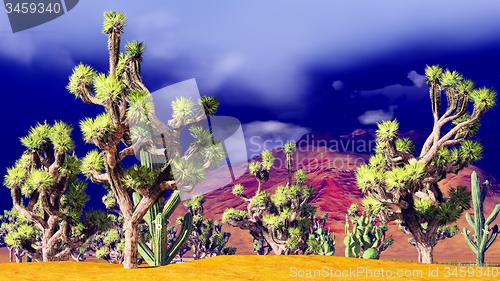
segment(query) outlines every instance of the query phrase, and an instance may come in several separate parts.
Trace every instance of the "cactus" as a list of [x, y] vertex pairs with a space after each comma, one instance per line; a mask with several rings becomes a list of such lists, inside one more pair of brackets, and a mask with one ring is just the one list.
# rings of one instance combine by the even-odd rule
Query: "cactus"
[[485, 253], [491, 246], [495, 240], [499, 232], [498, 224], [492, 227], [490, 225], [494, 222], [500, 211], [500, 204], [497, 204], [491, 214], [485, 219], [483, 206], [490, 184], [487, 180], [481, 187], [477, 173], [473, 172], [471, 176], [471, 185], [474, 213], [474, 218], [471, 217], [470, 213], [466, 212], [466, 219], [469, 224], [474, 230], [475, 232], [472, 238], [470, 236], [470, 231], [464, 226], [463, 233], [467, 242], [472, 250], [476, 255], [476, 261], [478, 266], [484, 265]]
[[[331, 230], [320, 227], [313, 232], [309, 236], [309, 243], [308, 243], [312, 253], [317, 255], [328, 256], [333, 256], [335, 253], [335, 234], [332, 235]], [[311, 243], [312, 240], [316, 243]]]
[[321, 216], [313, 219], [312, 231], [309, 235], [308, 243], [308, 248], [306, 252], [308, 254], [320, 255], [327, 256], [333, 256], [335, 253], [336, 237], [334, 233], [326, 226], [326, 222], [328, 217], [326, 214], [322, 214]]
[[[150, 246], [141, 238], [139, 239], [138, 246], [139, 253], [144, 260], [151, 266], [159, 266], [169, 264], [185, 244], [191, 232], [192, 224], [192, 217], [191, 213], [185, 213], [180, 233], [169, 247], [168, 234], [168, 219], [180, 202], [180, 192], [176, 189], [170, 196], [167, 202], [163, 204], [164, 200], [161, 196], [147, 212], [144, 219], [148, 227], [150, 238]], [[149, 167], [153, 169], [155, 168], [150, 154], [142, 150], [140, 153], [141, 165]], [[141, 199], [139, 193], [133, 193], [134, 204], [137, 204]]]
[[[371, 259], [379, 259], [381, 252], [388, 248], [393, 242], [392, 238], [386, 238], [385, 233], [387, 230], [387, 226], [383, 224], [377, 224], [375, 218], [365, 213], [358, 215], [357, 212], [357, 205], [352, 205], [348, 214], [346, 214], [345, 229], [345, 236], [344, 240], [345, 248], [345, 256], [349, 257]], [[350, 222], [353, 224], [352, 231]]]

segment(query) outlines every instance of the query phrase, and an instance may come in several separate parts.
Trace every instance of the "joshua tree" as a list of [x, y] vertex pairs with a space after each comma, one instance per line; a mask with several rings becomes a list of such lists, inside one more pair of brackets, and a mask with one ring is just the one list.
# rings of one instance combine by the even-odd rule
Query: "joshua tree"
[[124, 240], [123, 217], [121, 217], [119, 209], [117, 205], [116, 200], [112, 191], [108, 189], [108, 192], [101, 198], [107, 210], [110, 226], [107, 231], [104, 231], [93, 236], [86, 247], [85, 252], [89, 252], [94, 254], [96, 258], [105, 260], [110, 263], [122, 263], [124, 258], [123, 252], [124, 248]]
[[[312, 224], [315, 214], [315, 207], [309, 204], [313, 193], [313, 188], [304, 185], [307, 176], [303, 170], [298, 170], [293, 174], [292, 168], [287, 171], [295, 176], [295, 182], [291, 182], [288, 186], [278, 186], [274, 194], [261, 190], [261, 183], [269, 179], [270, 171], [274, 161], [274, 157], [270, 151], [264, 151], [261, 155], [261, 161], [251, 162], [249, 167], [250, 171], [256, 178], [258, 185], [255, 194], [251, 197], [247, 197], [244, 187], [240, 184], [235, 185], [232, 190], [233, 194], [241, 198], [246, 204], [246, 210], [226, 209], [223, 215], [223, 222], [239, 228], [248, 230], [254, 239], [254, 247], [258, 253], [265, 253], [270, 252], [265, 248], [271, 248], [276, 255], [307, 253], [309, 235], [315, 232]], [[293, 144], [289, 144], [285, 151], [286, 154], [291, 154], [295, 151]]]
[[[33, 223], [28, 220], [21, 215], [14, 209], [10, 210], [5, 210], [3, 215], [0, 218], [1, 223], [0, 228], [0, 238], [2, 242], [0, 246], [6, 246], [9, 252], [9, 262], [22, 262], [22, 258], [26, 255], [31, 256], [34, 249], [32, 245], [35, 244], [41, 233], [34, 227]], [[27, 258], [28, 261], [31, 258]]]
[[480, 120], [486, 112], [496, 104], [496, 93], [492, 90], [485, 88], [476, 89], [470, 80], [464, 80], [461, 74], [448, 70], [444, 71], [438, 66], [428, 66], [425, 71], [430, 92], [434, 125], [419, 154], [414, 155], [414, 145], [410, 139], [398, 137], [399, 125], [397, 121], [382, 122], [378, 126], [376, 142], [376, 152], [367, 165], [361, 166], [357, 172], [357, 184], [365, 194], [381, 204], [379, 215], [383, 221], [399, 220], [403, 230], [411, 236], [410, 243], [415, 246], [418, 252], [418, 261], [424, 263], [432, 263], [432, 252], [435, 245], [441, 240], [453, 236], [457, 229], [446, 226], [457, 220], [463, 211], [469, 208], [470, 194], [463, 188], [453, 188], [446, 198], [437, 184], [449, 174], [458, 172], [474, 161], [481, 159], [482, 147], [477, 141], [472, 140], [479, 128]]
[[[83, 171], [88, 178], [95, 183], [107, 186], [115, 197], [123, 218], [125, 242], [124, 249], [124, 268], [136, 268], [138, 257], [138, 226], [149, 209], [166, 190], [189, 189], [204, 176], [199, 173], [199, 167], [192, 163], [198, 163], [204, 167], [208, 164], [216, 162], [211, 156], [220, 156], [223, 150], [220, 146], [211, 146], [206, 152], [204, 161], [189, 161], [191, 157], [195, 157], [201, 148], [200, 143], [207, 140], [207, 130], [198, 127], [192, 128], [191, 132], [198, 141], [187, 150], [189, 155], [182, 155], [180, 136], [183, 129], [199, 122], [216, 111], [218, 103], [214, 98], [204, 97], [198, 102], [185, 98], [179, 98], [172, 103], [173, 117], [166, 125], [160, 122], [155, 114], [151, 94], [141, 79], [140, 66], [145, 45], [141, 42], [133, 41], [125, 45], [125, 53], [120, 53], [121, 34], [125, 25], [125, 15], [117, 12], [105, 12], [103, 30], [108, 37], [109, 65], [109, 74], [98, 74], [89, 66], [80, 64], [74, 68], [67, 87], [69, 91], [84, 102], [102, 107], [105, 111], [96, 117], [83, 120], [80, 125], [85, 142], [94, 144], [99, 150], [90, 151], [83, 161]], [[147, 166], [136, 165], [126, 168], [127, 157], [137, 155], [142, 149], [154, 155], [164, 157], [163, 166], [157, 174]], [[142, 197], [135, 205], [131, 197], [134, 192]], [[168, 153], [165, 149], [157, 148], [158, 143], [169, 148]], [[174, 181], [173, 174], [179, 175]]]
[[188, 241], [186, 245], [191, 251], [194, 259], [198, 259], [207, 257], [211, 257], [221, 255], [231, 255], [236, 252], [236, 248], [226, 246], [231, 234], [227, 232], [222, 232], [222, 225], [217, 221], [208, 219], [204, 219], [204, 212], [203, 205], [205, 201], [203, 195], [197, 195], [184, 204], [193, 217], [193, 227]]
[[113, 227], [108, 231], [96, 236], [92, 241], [92, 248], [95, 248], [95, 256], [96, 258], [105, 260], [110, 263], [118, 264], [123, 262], [123, 252], [124, 246], [123, 231], [121, 227], [115, 226], [117, 227]]
[[85, 192], [86, 184], [77, 178], [80, 166], [80, 160], [71, 153], [75, 147], [71, 138], [71, 126], [61, 122], [56, 122], [53, 126], [46, 123], [36, 125], [31, 129], [28, 135], [20, 140], [26, 149], [20, 159], [16, 161], [15, 165], [7, 170], [4, 183], [10, 189], [13, 205], [16, 211], [31, 222], [41, 233], [40, 245], [34, 245], [34, 249], [40, 249], [43, 261], [67, 259], [72, 250], [79, 247], [95, 233], [107, 227], [106, 215], [97, 211], [93, 211], [86, 213], [82, 223], [81, 219], [83, 208], [88, 199]]
[[490, 248], [499, 233], [499, 229], [498, 225], [491, 226], [500, 212], [500, 204], [497, 204], [491, 214], [485, 219], [483, 205], [485, 199], [490, 185], [488, 181], [484, 182], [483, 186], [481, 187], [477, 173], [473, 172], [471, 176], [471, 186], [474, 211], [474, 218], [471, 217], [470, 213], [466, 212], [466, 219], [475, 232], [472, 239], [471, 239], [469, 230], [464, 227], [463, 232], [467, 242], [476, 255], [477, 259], [477, 265], [481, 266], [484, 265], [485, 252]]

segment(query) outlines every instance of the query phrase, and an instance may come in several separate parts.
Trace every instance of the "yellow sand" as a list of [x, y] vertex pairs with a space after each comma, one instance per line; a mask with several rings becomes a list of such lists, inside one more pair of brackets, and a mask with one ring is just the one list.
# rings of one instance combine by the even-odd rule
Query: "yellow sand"
[[100, 280], [109, 281], [121, 280], [150, 281], [159, 280], [163, 281], [180, 280], [285, 280], [401, 280], [500, 280], [500, 267], [487, 267], [483, 268], [462, 266], [434, 265], [422, 265], [414, 263], [409, 263], [382, 261], [372, 261], [339, 257], [301, 256], [249, 256], [240, 255], [218, 257], [154, 268], [142, 268], [134, 270], [125, 270], [121, 266], [102, 263], [84, 262], [79, 263], [75, 262], [29, 263], [16, 264], [12, 263], [0, 263], [0, 280], [18, 281], [25, 280], [32, 280], [41, 281], [45, 280], [56, 281]]

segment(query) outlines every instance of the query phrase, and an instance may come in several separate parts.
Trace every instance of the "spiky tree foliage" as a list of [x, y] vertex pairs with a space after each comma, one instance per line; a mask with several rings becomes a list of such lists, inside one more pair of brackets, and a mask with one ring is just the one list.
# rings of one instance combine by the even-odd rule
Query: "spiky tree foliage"
[[74, 146], [71, 136], [72, 127], [62, 122], [56, 122], [52, 125], [45, 123], [39, 124], [31, 128], [29, 134], [20, 140], [26, 149], [20, 159], [16, 161], [15, 165], [7, 170], [4, 183], [10, 190], [14, 208], [21, 215], [33, 223], [37, 230], [41, 232], [41, 241], [32, 247], [36, 250], [41, 250], [41, 257], [34, 257], [46, 261], [67, 259], [72, 250], [79, 247], [96, 232], [105, 229], [107, 225], [102, 212], [93, 211], [83, 214], [83, 209], [89, 197], [85, 194], [86, 184], [78, 179], [77, 175], [80, 171], [80, 160], [72, 153]]
[[35, 250], [33, 246], [40, 237], [40, 231], [34, 227], [33, 223], [21, 215], [14, 209], [10, 210], [4, 210], [4, 214], [0, 216], [0, 246], [8, 248], [10, 262], [22, 262], [23, 257], [27, 255], [30, 257]]
[[473, 172], [471, 176], [471, 186], [474, 209], [474, 219], [467, 211], [466, 216], [466, 220], [475, 232], [471, 239], [469, 230], [464, 226], [463, 233], [468, 244], [472, 250], [476, 255], [476, 262], [478, 266], [483, 266], [485, 261], [485, 252], [491, 247], [500, 231], [498, 225], [492, 226], [496, 218], [500, 212], [500, 204], [496, 204], [493, 210], [488, 217], [485, 218], [483, 204], [491, 184], [486, 180], [481, 187], [477, 173]]
[[[68, 91], [84, 102], [102, 107], [104, 112], [96, 117], [83, 119], [80, 126], [85, 141], [95, 145], [99, 150], [91, 151], [83, 160], [83, 173], [95, 183], [107, 186], [115, 197], [123, 218], [125, 239], [123, 264], [125, 268], [136, 268], [138, 259], [138, 227], [147, 211], [166, 190], [190, 190], [204, 175], [199, 171], [217, 162], [215, 158], [224, 154], [221, 146], [217, 145], [203, 146], [195, 142], [184, 155], [180, 141], [181, 131], [205, 119], [207, 115], [213, 114], [219, 105], [214, 98], [202, 98], [199, 102], [184, 98], [178, 98], [172, 103], [173, 115], [166, 125], [156, 117], [152, 96], [142, 80], [140, 66], [145, 48], [143, 43], [136, 41], [129, 42], [125, 48], [125, 53], [120, 52], [121, 35], [125, 25], [125, 14], [116, 12], [105, 12], [103, 30], [108, 37], [109, 65], [109, 74], [98, 74], [91, 66], [79, 65], [74, 68], [67, 87]], [[137, 165], [131, 167], [123, 164], [130, 163], [127, 158], [138, 154], [142, 149], [154, 155], [163, 157], [162, 167], [158, 173], [148, 167]], [[140, 202], [134, 204], [132, 198], [134, 191], [141, 196]], [[177, 175], [174, 181], [173, 174]]]
[[[226, 246], [227, 243], [231, 235], [229, 232], [223, 232], [221, 223], [215, 220], [204, 218], [204, 210], [203, 205], [205, 201], [204, 197], [202, 195], [198, 195], [187, 201], [184, 204], [187, 209], [191, 214], [193, 219], [191, 224], [193, 224], [191, 233], [185, 247], [192, 252], [194, 259], [198, 259], [222, 255], [231, 255], [236, 252], [236, 248]], [[183, 218], [180, 218], [179, 222], [183, 222]]]
[[[233, 194], [241, 198], [246, 205], [246, 210], [228, 209], [223, 213], [223, 222], [249, 231], [254, 240], [254, 247], [258, 253], [268, 253], [270, 248], [277, 255], [307, 253], [309, 236], [313, 231], [312, 222], [315, 215], [315, 209], [310, 203], [314, 191], [311, 187], [304, 185], [306, 179], [304, 171], [300, 170], [295, 173], [295, 181], [288, 186], [284, 185], [277, 187], [274, 194], [261, 190], [261, 183], [267, 181], [275, 158], [270, 151], [263, 151], [261, 155], [261, 160], [250, 163], [249, 167], [250, 173], [254, 175], [258, 183], [256, 192], [250, 197], [246, 195], [243, 185], [238, 184], [233, 187]], [[292, 153], [294, 150], [287, 150], [286, 153]], [[294, 173], [290, 169], [288, 173]]]
[[366, 165], [361, 166], [357, 172], [357, 182], [362, 191], [379, 202], [380, 216], [385, 221], [397, 220], [401, 222], [402, 229], [411, 236], [410, 243], [416, 247], [419, 254], [419, 262], [432, 263], [432, 250], [439, 240], [454, 236], [456, 228], [446, 226], [457, 220], [465, 209], [469, 208], [470, 195], [462, 188], [453, 189], [446, 198], [437, 183], [451, 173], [456, 173], [482, 157], [482, 147], [473, 137], [479, 128], [480, 120], [496, 103], [496, 94], [493, 90], [485, 88], [475, 88], [473, 82], [464, 79], [457, 71], [443, 70], [438, 66], [428, 66], [425, 71], [429, 87], [433, 120], [432, 130], [419, 153], [415, 155], [414, 146], [408, 139], [401, 139], [398, 135], [399, 125], [396, 120], [378, 124], [376, 153]]

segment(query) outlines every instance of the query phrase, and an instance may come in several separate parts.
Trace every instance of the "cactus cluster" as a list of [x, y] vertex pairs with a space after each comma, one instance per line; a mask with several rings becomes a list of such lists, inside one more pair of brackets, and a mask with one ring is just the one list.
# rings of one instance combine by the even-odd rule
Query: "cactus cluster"
[[482, 186], [479, 181], [479, 178], [476, 172], [473, 172], [471, 176], [471, 185], [474, 213], [474, 218], [471, 217], [470, 213], [466, 212], [466, 219], [469, 224], [474, 230], [475, 232], [472, 238], [470, 236], [470, 231], [466, 228], [463, 229], [463, 233], [468, 244], [476, 255], [476, 259], [477, 265], [481, 266], [484, 265], [485, 255], [486, 251], [490, 248], [499, 233], [499, 229], [498, 225], [491, 226], [500, 212], [500, 204], [497, 204], [491, 214], [485, 219], [483, 205], [485, 199], [490, 185], [488, 181], [484, 182]]
[[[234, 255], [236, 252], [236, 248], [227, 246], [231, 233], [222, 231], [222, 225], [219, 221], [206, 218], [204, 212], [204, 207], [205, 199], [203, 195], [197, 195], [184, 203], [184, 205], [193, 218], [192, 221], [192, 230], [189, 238], [179, 254], [191, 251], [193, 259], [198, 259], [223, 255]], [[179, 224], [183, 223], [185, 219], [179, 218], [177, 220]]]
[[384, 224], [377, 223], [376, 218], [364, 212], [359, 216], [357, 212], [357, 206], [353, 204], [346, 215], [345, 226], [345, 236], [344, 240], [345, 248], [345, 256], [347, 257], [371, 259], [379, 259], [381, 252], [388, 248], [393, 243], [393, 239], [384, 237], [388, 227]]
[[326, 226], [327, 215], [325, 214], [318, 219], [314, 219], [313, 226], [314, 231], [309, 235], [308, 244], [308, 249], [307, 253], [318, 255], [327, 256], [333, 256], [335, 253], [335, 241], [336, 237], [334, 233], [328, 228]]

